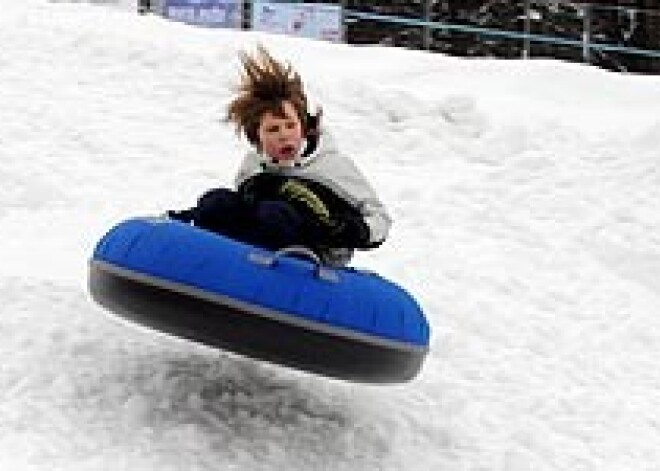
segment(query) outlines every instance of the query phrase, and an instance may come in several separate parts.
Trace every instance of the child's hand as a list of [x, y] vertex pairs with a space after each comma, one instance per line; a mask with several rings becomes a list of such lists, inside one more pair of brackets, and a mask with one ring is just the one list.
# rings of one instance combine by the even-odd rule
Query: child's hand
[[279, 192], [282, 197], [296, 206], [301, 207], [308, 213], [314, 217], [314, 219], [326, 226], [332, 226], [333, 223], [330, 212], [324, 202], [312, 191], [303, 183], [294, 179], [289, 179], [280, 188]]
[[346, 247], [363, 248], [369, 245], [370, 232], [368, 227], [361, 217], [348, 214], [345, 214], [338, 218], [331, 230], [329, 234], [329, 242], [331, 246], [340, 247]]

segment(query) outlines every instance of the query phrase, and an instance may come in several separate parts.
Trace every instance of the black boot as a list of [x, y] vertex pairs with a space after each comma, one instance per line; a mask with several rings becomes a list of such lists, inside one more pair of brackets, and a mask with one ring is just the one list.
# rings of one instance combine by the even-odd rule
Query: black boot
[[170, 219], [186, 223], [192, 223], [195, 219], [195, 208], [190, 209], [178, 211], [170, 210], [166, 212], [166, 216]]

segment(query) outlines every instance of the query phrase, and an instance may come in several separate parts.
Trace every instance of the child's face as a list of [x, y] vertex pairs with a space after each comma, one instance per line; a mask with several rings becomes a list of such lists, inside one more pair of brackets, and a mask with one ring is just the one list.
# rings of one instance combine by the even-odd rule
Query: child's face
[[258, 129], [258, 136], [262, 151], [275, 161], [285, 163], [290, 162], [299, 154], [303, 141], [303, 126], [293, 105], [289, 101], [284, 101], [282, 108], [284, 116], [275, 115], [269, 112], [265, 113], [262, 117]]

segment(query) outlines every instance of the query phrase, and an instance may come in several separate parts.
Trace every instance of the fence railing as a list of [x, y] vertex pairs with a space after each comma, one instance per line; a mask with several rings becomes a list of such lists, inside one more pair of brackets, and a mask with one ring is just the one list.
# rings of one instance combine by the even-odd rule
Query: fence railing
[[[608, 4], [555, 2], [524, 0], [516, 2], [482, 2], [483, 6], [470, 16], [445, 18], [435, 9], [442, 2], [429, 0], [414, 2], [364, 2], [345, 0], [270, 0], [276, 3], [321, 3], [341, 6], [344, 41], [349, 43], [382, 42], [409, 47], [460, 54], [465, 51], [454, 51], [453, 43], [468, 42], [471, 48], [465, 55], [485, 55], [530, 58], [533, 54], [571, 60], [581, 60], [599, 65], [609, 61], [609, 68], [622, 71], [628, 70], [627, 63], [635, 60], [621, 60], [621, 56], [636, 57], [637, 62], [649, 62], [639, 71], [660, 73], [660, 11]], [[594, 12], [605, 11], [612, 21], [612, 14], [627, 17], [630, 24], [639, 24], [639, 17], [643, 15], [656, 18], [658, 32], [655, 47], [644, 47], [622, 38], [618, 33], [613, 36], [603, 35], [595, 25], [599, 20]], [[167, 2], [214, 3], [229, 0], [139, 0], [140, 5], [162, 8]], [[249, 13], [258, 0], [236, 0], [242, 6], [243, 28], [251, 28]], [[551, 18], [535, 14], [550, 3], [564, 5], [565, 9]], [[547, 25], [563, 15], [563, 21], [571, 26], [558, 28], [554, 31]], [[403, 33], [414, 36], [414, 40], [398, 40], [396, 35]], [[509, 15], [502, 24], [489, 17]], [[486, 8], [506, 9], [504, 14]], [[403, 7], [407, 15], [400, 15]], [[567, 48], [575, 52], [566, 54]]]
[[[391, 30], [389, 36], [381, 40], [391, 44], [468, 55], [485, 55], [529, 58], [532, 54], [570, 60], [580, 60], [620, 71], [660, 72], [660, 1], [656, 9], [607, 4], [533, 0], [507, 2], [494, 0], [481, 2], [481, 7], [470, 10], [457, 6], [457, 2], [423, 0], [419, 2], [364, 2], [341, 0], [342, 4], [352, 6], [344, 11], [346, 20], [356, 31], [366, 24], [380, 24], [384, 30]], [[471, 37], [474, 44], [468, 52], [452, 46], [452, 42], [469, 42]], [[440, 11], [439, 6], [452, 3], [454, 10]], [[396, 30], [409, 36], [407, 43], [397, 36]], [[348, 33], [348, 40], [357, 35]], [[559, 19], [564, 24], [555, 24]]]
[[[432, 30], [453, 31], [471, 33], [484, 36], [523, 40], [584, 48], [595, 50], [633, 54], [660, 59], [660, 50], [650, 50], [604, 43], [593, 42], [586, 38], [582, 40], [576, 40], [555, 36], [504, 30], [475, 26], [433, 21], [417, 20], [387, 15], [368, 13], [352, 10], [345, 10], [344, 14], [346, 18], [373, 20], [381, 22], [419, 27]], [[524, 55], [528, 57], [529, 53]]]

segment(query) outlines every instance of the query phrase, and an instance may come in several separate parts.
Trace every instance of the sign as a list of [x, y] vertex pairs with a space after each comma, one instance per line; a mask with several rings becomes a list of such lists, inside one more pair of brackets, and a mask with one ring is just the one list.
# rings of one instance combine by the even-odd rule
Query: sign
[[272, 1], [256, 1], [252, 6], [252, 29], [256, 31], [284, 34], [301, 37], [338, 42], [342, 41], [342, 9], [340, 5], [299, 3], [279, 3]]
[[197, 25], [213, 27], [240, 28], [242, 11], [241, 8], [242, 0], [165, 0], [163, 11], [163, 15], [172, 20]]

